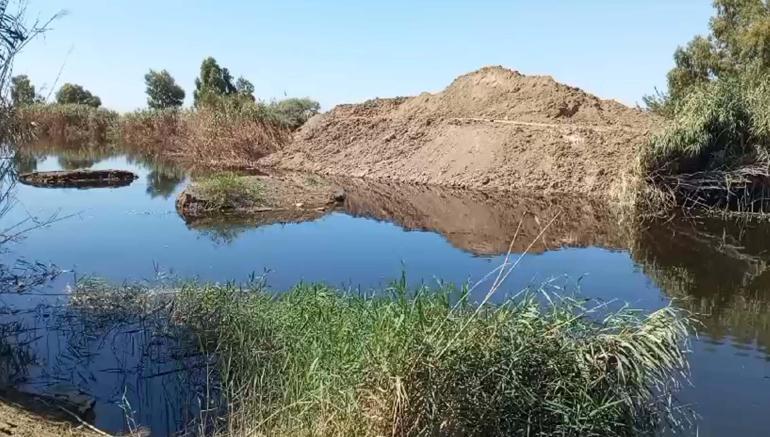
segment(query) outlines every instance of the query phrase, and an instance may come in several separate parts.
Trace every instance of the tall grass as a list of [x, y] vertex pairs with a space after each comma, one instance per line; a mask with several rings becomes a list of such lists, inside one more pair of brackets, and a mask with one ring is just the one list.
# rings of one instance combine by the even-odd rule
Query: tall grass
[[529, 436], [572, 435], [590, 436], [629, 435], [651, 432], [672, 415], [668, 397], [680, 371], [686, 368], [684, 343], [687, 336], [687, 320], [671, 307], [647, 315], [626, 311], [601, 317], [588, 311], [580, 302], [571, 299], [551, 300], [546, 304], [534, 294], [526, 294], [499, 305], [472, 305], [465, 290], [421, 288], [409, 293], [404, 279], [376, 297], [346, 293], [320, 285], [302, 284], [280, 295], [230, 286], [200, 285], [185, 287], [176, 300], [176, 319], [199, 333], [204, 350], [218, 354], [218, 370], [231, 413], [220, 431], [228, 435], [343, 435], [525, 435]]
[[290, 141], [290, 131], [278, 122], [260, 105], [224, 105], [218, 108], [203, 108], [193, 112], [187, 112], [184, 121], [184, 134], [182, 137], [181, 152], [186, 160], [193, 163], [202, 163], [208, 166], [223, 167], [240, 167], [252, 165], [259, 159], [277, 150]]

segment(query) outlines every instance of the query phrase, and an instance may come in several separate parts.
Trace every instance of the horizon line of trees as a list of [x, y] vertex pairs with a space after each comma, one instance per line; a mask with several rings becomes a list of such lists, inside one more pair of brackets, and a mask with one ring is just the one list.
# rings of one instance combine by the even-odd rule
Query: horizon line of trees
[[[281, 120], [291, 128], [297, 128], [308, 119], [320, 111], [320, 104], [309, 98], [292, 98], [264, 103], [255, 98], [255, 86], [242, 75], [235, 79], [227, 68], [222, 66], [212, 57], [207, 57], [202, 61], [199, 76], [195, 79], [193, 95], [193, 109], [220, 108], [224, 105], [233, 105], [241, 107], [247, 105], [262, 105], [280, 115]], [[150, 69], [144, 76], [147, 99], [147, 107], [152, 110], [180, 109], [184, 104], [186, 92], [166, 69], [158, 70]], [[85, 105], [95, 108], [102, 106], [101, 99], [81, 85], [72, 83], [64, 83], [55, 94], [55, 103]], [[12, 104], [16, 107], [45, 103], [45, 98], [38, 92], [27, 75], [17, 75], [12, 78], [11, 89]]]

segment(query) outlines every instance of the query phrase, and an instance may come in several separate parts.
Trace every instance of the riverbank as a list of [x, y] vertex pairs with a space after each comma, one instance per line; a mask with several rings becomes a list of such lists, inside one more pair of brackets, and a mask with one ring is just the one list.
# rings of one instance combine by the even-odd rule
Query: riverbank
[[76, 414], [68, 411], [38, 397], [13, 391], [0, 390], [0, 434], [12, 437], [91, 437], [107, 435], [82, 421]]

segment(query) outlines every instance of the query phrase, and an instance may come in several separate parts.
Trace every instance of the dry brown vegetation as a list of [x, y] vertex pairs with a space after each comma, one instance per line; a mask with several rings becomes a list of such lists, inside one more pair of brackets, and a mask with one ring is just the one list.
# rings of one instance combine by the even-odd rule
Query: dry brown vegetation
[[122, 116], [119, 121], [119, 141], [130, 148], [153, 155], [168, 157], [193, 167], [215, 168], [230, 167], [248, 167], [254, 165], [257, 160], [273, 152], [289, 141], [290, 135], [288, 129], [275, 122], [257, 108], [226, 107], [215, 109], [204, 108], [194, 111], [167, 110], [163, 111], [140, 111]]
[[50, 142], [67, 147], [90, 145], [118, 145], [125, 149], [157, 157], [170, 159], [194, 168], [241, 168], [255, 165], [257, 160], [277, 150], [290, 140], [290, 130], [257, 105], [225, 105], [215, 108], [203, 108], [196, 110], [156, 110], [141, 111], [120, 115], [112, 111], [81, 105], [33, 105], [19, 109], [19, 118], [36, 142]]

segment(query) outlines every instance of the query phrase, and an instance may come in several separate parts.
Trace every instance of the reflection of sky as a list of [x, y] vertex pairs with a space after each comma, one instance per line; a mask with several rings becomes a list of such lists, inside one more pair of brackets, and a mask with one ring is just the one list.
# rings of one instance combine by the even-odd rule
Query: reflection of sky
[[[74, 269], [79, 275], [92, 274], [118, 281], [151, 278], [156, 265], [181, 277], [195, 277], [210, 281], [246, 280], [250, 274], [268, 271], [268, 284], [274, 289], [284, 289], [299, 281], [322, 281], [330, 284], [366, 290], [386, 284], [405, 271], [412, 282], [434, 282], [439, 279], [452, 282], [477, 281], [501, 263], [503, 257], [481, 257], [456, 249], [442, 236], [431, 232], [405, 231], [396, 224], [334, 213], [312, 222], [241, 229], [226, 236], [189, 229], [175, 211], [174, 200], [184, 184], [178, 185], [168, 198], [152, 197], [147, 190], [149, 169], [128, 163], [124, 158], [113, 158], [94, 164], [97, 169], [117, 168], [134, 170], [140, 177], [131, 186], [117, 189], [59, 190], [18, 186], [19, 207], [2, 221], [10, 223], [24, 211], [40, 216], [52, 215], [72, 216], [33, 233], [13, 248], [14, 256], [53, 263], [65, 269]], [[740, 343], [729, 339], [730, 325], [724, 335], [711, 339], [706, 335], [694, 345], [693, 366], [695, 388], [686, 388], [681, 398], [695, 403], [702, 418], [700, 435], [722, 435], [728, 432], [740, 432], [746, 435], [770, 425], [770, 403], [770, 365], [762, 348], [743, 339]], [[553, 284], [572, 292], [579, 286], [584, 295], [628, 303], [635, 308], [655, 309], [668, 301], [633, 261], [628, 252], [589, 247], [561, 249], [525, 257], [508, 280], [506, 290], [513, 291], [554, 278]], [[745, 419], [737, 421], [722, 414], [723, 399], [731, 399], [730, 406]], [[48, 158], [38, 165], [39, 171], [59, 168], [56, 158]], [[480, 286], [475, 295], [482, 296], [488, 287]]]

